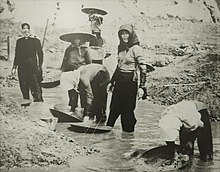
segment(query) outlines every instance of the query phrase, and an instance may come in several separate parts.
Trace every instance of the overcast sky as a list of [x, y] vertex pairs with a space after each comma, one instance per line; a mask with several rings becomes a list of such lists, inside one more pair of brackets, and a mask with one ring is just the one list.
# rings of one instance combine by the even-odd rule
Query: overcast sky
[[82, 3], [78, 0], [76, 0], [70, 1], [72, 0], [59, 1], [60, 3], [60, 10], [57, 10], [57, 3], [58, 1], [52, 0], [17, 0], [16, 2], [15, 0], [16, 9], [14, 13], [15, 13], [15, 20], [18, 21], [25, 21], [31, 23], [31, 25], [35, 25], [42, 26], [46, 24], [47, 18], [49, 18], [49, 22], [53, 22], [56, 12], [56, 22], [58, 27], [70, 27], [74, 25], [78, 25], [76, 26], [83, 25], [87, 20], [87, 16], [80, 11]]
[[[93, 0], [12, 0], [15, 4], [15, 9], [13, 12], [13, 16], [15, 17], [15, 21], [27, 22], [31, 24], [32, 25], [45, 26], [48, 17], [51, 24], [54, 20], [55, 14], [56, 12], [56, 23], [58, 27], [72, 27], [77, 26], [75, 27], [81, 26], [86, 24], [84, 23], [88, 23], [88, 16], [85, 14], [81, 12], [81, 6], [84, 5], [84, 7], [94, 7], [103, 9], [107, 11], [114, 11], [112, 12], [109, 17], [109, 13], [108, 14], [105, 18], [111, 17], [118, 14], [115, 14], [115, 10], [117, 10], [117, 5], [114, 5], [114, 0], [107, 0], [103, 1]], [[61, 10], [57, 10], [57, 2], [60, 2], [59, 6]], [[5, 10], [4, 15], [8, 16], [9, 12], [5, 12], [8, 10]], [[8, 9], [7, 8], [6, 3], [5, 5], [5, 9]], [[108, 9], [104, 8], [107, 7]]]

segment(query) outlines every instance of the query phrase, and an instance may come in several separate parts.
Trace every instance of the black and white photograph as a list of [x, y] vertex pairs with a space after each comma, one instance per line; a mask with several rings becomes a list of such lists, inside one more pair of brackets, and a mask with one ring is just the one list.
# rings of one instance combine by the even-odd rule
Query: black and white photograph
[[0, 0], [0, 172], [176, 172], [220, 172], [220, 166], [220, 0]]

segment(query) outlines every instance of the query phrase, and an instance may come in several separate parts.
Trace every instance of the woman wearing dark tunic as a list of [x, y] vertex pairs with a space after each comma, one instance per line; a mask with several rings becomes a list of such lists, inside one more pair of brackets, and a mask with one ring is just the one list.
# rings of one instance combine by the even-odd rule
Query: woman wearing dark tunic
[[17, 40], [16, 45], [14, 62], [12, 71], [12, 75], [14, 75], [16, 71], [17, 67], [18, 69], [18, 75], [20, 87], [22, 94], [24, 99], [30, 99], [30, 90], [33, 97], [34, 102], [43, 102], [42, 91], [40, 83], [42, 80], [42, 71], [43, 57], [43, 53], [41, 45], [40, 40], [30, 35], [30, 25], [27, 23], [23, 23], [21, 26], [22, 30], [21, 31], [23, 35], [23, 37]]

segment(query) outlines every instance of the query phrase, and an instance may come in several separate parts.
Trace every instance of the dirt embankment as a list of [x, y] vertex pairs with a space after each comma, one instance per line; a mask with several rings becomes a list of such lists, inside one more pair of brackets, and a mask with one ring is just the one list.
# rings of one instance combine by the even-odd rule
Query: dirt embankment
[[35, 117], [33, 117], [37, 114], [31, 114], [10, 98], [3, 94], [1, 94], [0, 101], [0, 163], [0, 169], [18, 167], [41, 166], [68, 164], [70, 159], [79, 156], [85, 156], [99, 151], [92, 148], [82, 147], [75, 142], [73, 138], [67, 137], [63, 135], [60, 135], [55, 132], [51, 131], [47, 123], [42, 121]]
[[[147, 86], [152, 100], [163, 104], [170, 105], [184, 99], [196, 99], [204, 102], [208, 104], [212, 118], [219, 120], [219, 116], [220, 90], [219, 86], [220, 76], [219, 70], [220, 64], [220, 46], [219, 42], [220, 38], [220, 26], [212, 23], [206, 23], [187, 21], [175, 21], [172, 19], [161, 22], [162, 25], [155, 27], [153, 32], [160, 33], [160, 37], [156, 36], [151, 36], [148, 40], [146, 35], [141, 35], [149, 41], [144, 42], [143, 47], [145, 51], [145, 55], [149, 57], [148, 62], [155, 66], [156, 70], [151, 73], [149, 73]], [[156, 26], [158, 22], [154, 22]]]

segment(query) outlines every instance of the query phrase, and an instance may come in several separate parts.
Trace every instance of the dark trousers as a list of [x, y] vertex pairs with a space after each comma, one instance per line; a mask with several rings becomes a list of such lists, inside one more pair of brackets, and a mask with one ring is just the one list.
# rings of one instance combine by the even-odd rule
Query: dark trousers
[[68, 105], [71, 106], [71, 111], [75, 111], [76, 106], [77, 108], [78, 100], [78, 93], [73, 89], [69, 90], [68, 91], [69, 101]]
[[91, 82], [92, 91], [93, 91], [94, 98], [92, 102], [91, 109], [91, 116], [96, 116], [96, 121], [98, 122], [104, 120], [105, 122], [106, 118], [106, 114], [107, 96], [107, 90], [106, 90], [108, 82], [109, 82], [110, 76], [109, 78], [109, 73], [106, 71], [100, 71], [94, 78]]
[[[205, 109], [199, 111], [199, 112], [201, 115], [201, 120], [203, 121], [204, 125], [205, 126], [201, 128], [197, 128], [195, 131], [191, 132], [185, 132], [182, 130], [180, 130], [180, 143], [182, 148], [185, 152], [186, 153], [190, 155], [193, 155], [194, 147], [194, 143], [197, 137], [199, 151], [200, 153], [200, 159], [205, 161], [213, 158], [213, 142], [212, 138], [211, 125], [209, 119], [209, 114], [207, 110]], [[192, 143], [192, 148], [189, 148], [187, 145], [188, 141]]]
[[136, 106], [137, 86], [137, 82], [134, 82], [129, 79], [128, 81], [123, 81], [116, 82], [113, 92], [112, 97], [110, 108], [110, 112], [107, 123], [108, 126], [112, 126], [113, 127], [118, 117], [121, 115], [121, 122], [123, 131], [129, 132], [133, 132], [136, 122], [137, 121], [135, 117], [134, 110]]
[[22, 94], [24, 99], [30, 99], [29, 91], [30, 93], [30, 90], [34, 100], [34, 102], [43, 102], [42, 91], [42, 89], [40, 85], [41, 80], [42, 76], [38, 76], [41, 74], [39, 73], [27, 70], [24, 68], [20, 68], [19, 66], [18, 71], [18, 75], [20, 87]]
[[204, 127], [202, 128], [200, 128], [200, 132], [198, 134], [198, 146], [200, 154], [200, 159], [205, 160], [209, 159], [213, 159], [213, 141], [212, 137], [211, 124], [209, 120], [209, 114], [207, 110], [205, 109], [201, 110], [199, 112], [201, 115], [201, 120], [203, 121], [204, 125]]
[[82, 84], [80, 81], [79, 86], [79, 93], [80, 91], [79, 95], [74, 89], [68, 90], [69, 101], [68, 105], [71, 106], [71, 111], [75, 111], [75, 109], [78, 105], [78, 99], [80, 95], [80, 104], [82, 108], [85, 108], [86, 104], [85, 94], [86, 94], [84, 90], [80, 89], [82, 88]]

